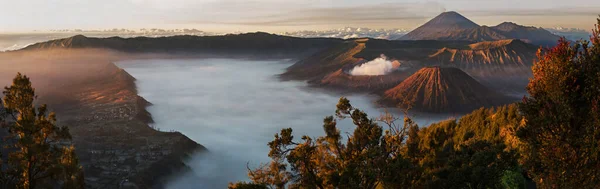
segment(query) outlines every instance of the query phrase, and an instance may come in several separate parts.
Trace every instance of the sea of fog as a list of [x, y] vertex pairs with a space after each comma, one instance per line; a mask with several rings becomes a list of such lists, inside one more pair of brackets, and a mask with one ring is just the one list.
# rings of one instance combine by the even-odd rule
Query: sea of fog
[[[202, 59], [170, 60], [140, 60], [119, 62], [118, 65], [136, 78], [139, 94], [154, 105], [147, 108], [155, 120], [154, 126], [163, 131], [179, 131], [207, 148], [211, 152], [195, 156], [186, 163], [192, 168], [193, 173], [177, 176], [171, 180], [168, 188], [178, 189], [193, 188], [225, 188], [229, 182], [247, 180], [247, 164], [252, 168], [269, 161], [267, 143], [273, 139], [273, 135], [283, 128], [291, 127], [297, 139], [304, 135], [315, 137], [323, 135], [322, 122], [324, 117], [334, 114], [336, 104], [341, 94], [332, 93], [308, 88], [304, 82], [290, 81], [282, 82], [275, 77], [293, 63], [289, 60], [269, 61], [262, 61], [231, 59]], [[373, 118], [379, 115], [385, 110], [374, 107], [374, 96], [352, 94], [347, 96], [353, 105], [365, 111]], [[415, 119], [421, 126], [450, 117], [448, 115], [416, 115]], [[342, 132], [350, 132], [353, 128], [349, 119], [339, 123]]]

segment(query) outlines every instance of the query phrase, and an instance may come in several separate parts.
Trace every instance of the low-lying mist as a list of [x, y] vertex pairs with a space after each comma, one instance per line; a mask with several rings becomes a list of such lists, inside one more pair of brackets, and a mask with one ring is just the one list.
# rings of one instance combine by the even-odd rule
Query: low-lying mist
[[[292, 63], [288, 61], [256, 61], [224, 59], [194, 60], [141, 60], [120, 62], [118, 65], [136, 78], [139, 94], [155, 105], [148, 108], [156, 122], [153, 126], [163, 131], [179, 131], [207, 148], [209, 153], [194, 156], [187, 163], [192, 168], [193, 173], [178, 176], [172, 179], [167, 188], [226, 188], [228, 183], [247, 179], [247, 164], [252, 168], [269, 161], [267, 144], [280, 129], [291, 127], [298, 139], [303, 135], [314, 137], [323, 135], [322, 122], [324, 117], [333, 114], [340, 95], [309, 90], [304, 82], [281, 82], [275, 76]], [[362, 109], [375, 118], [383, 111], [373, 106], [371, 97], [361, 95], [348, 96], [354, 106]], [[342, 132], [350, 132], [353, 128], [349, 120], [340, 123]], [[448, 116], [418, 120], [423, 124], [446, 118]]]

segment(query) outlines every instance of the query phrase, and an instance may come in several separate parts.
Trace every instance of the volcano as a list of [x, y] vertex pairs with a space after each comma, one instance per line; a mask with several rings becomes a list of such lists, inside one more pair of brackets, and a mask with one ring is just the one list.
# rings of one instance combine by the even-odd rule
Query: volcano
[[395, 87], [386, 91], [379, 102], [384, 105], [401, 107], [423, 112], [448, 113], [467, 112], [478, 108], [499, 105], [510, 102], [509, 98], [501, 95], [487, 88], [468, 75], [468, 74], [457, 68], [447, 67], [436, 67], [426, 67], [421, 69], [411, 76]]
[[538, 45], [554, 45], [561, 38], [544, 29], [528, 26], [524, 26], [509, 22], [504, 22], [496, 26], [491, 27], [479, 25], [458, 13], [453, 11], [442, 13], [436, 17], [400, 38], [400, 40], [443, 40], [452, 41], [456, 40], [461, 41], [470, 41], [475, 42], [500, 40], [509, 39], [519, 39], [526, 42]]
[[475, 29], [479, 28], [480, 26], [467, 18], [456, 12], [452, 11], [442, 13], [426, 23], [412, 31], [400, 38], [402, 40], [433, 40], [442, 39], [446, 37], [450, 34], [455, 33], [458, 31], [463, 31]]

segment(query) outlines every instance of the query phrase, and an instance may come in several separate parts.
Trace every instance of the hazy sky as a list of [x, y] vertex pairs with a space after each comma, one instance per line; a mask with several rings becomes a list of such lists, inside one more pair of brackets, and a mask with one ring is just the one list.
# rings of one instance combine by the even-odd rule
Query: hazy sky
[[60, 29], [99, 29], [122, 28], [134, 29], [145, 28], [193, 28], [216, 32], [259, 31], [279, 32], [283, 31], [332, 29], [346, 26], [378, 28], [402, 28], [411, 29], [423, 23], [434, 16], [444, 11], [457, 11], [481, 25], [495, 25], [503, 21], [512, 21], [520, 24], [544, 27], [553, 27], [558, 26], [591, 29], [600, 11], [600, 0], [444, 0], [432, 1], [388, 0], [0, 0], [0, 32]]

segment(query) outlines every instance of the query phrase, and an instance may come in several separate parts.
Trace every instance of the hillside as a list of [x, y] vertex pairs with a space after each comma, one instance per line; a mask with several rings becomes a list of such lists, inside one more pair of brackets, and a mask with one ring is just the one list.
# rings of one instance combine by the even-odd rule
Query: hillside
[[498, 105], [508, 102], [507, 98], [499, 95], [481, 84], [464, 72], [457, 68], [441, 67], [427, 67], [418, 71], [414, 74], [395, 87], [386, 91], [379, 102], [384, 105], [395, 107], [398, 106], [424, 112], [455, 112], [470, 111], [480, 107]]
[[434, 66], [438, 65], [459, 68], [487, 86], [498, 90], [515, 92], [524, 91], [526, 85], [531, 74], [531, 67], [535, 58], [535, 54], [537, 51], [537, 47], [519, 40], [501, 40], [499, 41], [492, 41], [475, 43], [470, 45], [468, 49], [443, 48], [430, 55], [427, 61], [429, 65]]
[[443, 48], [438, 50], [436, 53], [430, 55], [429, 59], [441, 65], [450, 65], [466, 69], [485, 66], [486, 65], [501, 66], [505, 66], [528, 67], [532, 65], [532, 56], [530, 56], [536, 52], [536, 47], [518, 40], [501, 40], [497, 41], [491, 41], [475, 43], [468, 45], [469, 49]]
[[362, 60], [354, 56], [365, 49], [365, 43], [361, 40], [357, 40], [355, 41], [347, 41], [343, 43], [321, 51], [313, 55], [303, 59], [288, 68], [280, 77], [285, 80], [307, 80], [318, 79], [328, 74], [340, 69], [345, 66], [355, 64]]
[[[519, 40], [504, 40], [473, 43], [465, 41], [434, 41], [428, 40], [406, 41], [368, 39], [349, 41], [342, 44], [325, 50], [301, 60], [286, 70], [282, 77], [286, 79], [308, 80], [310, 84], [323, 87], [330, 87], [344, 90], [372, 92], [380, 89], [397, 85], [405, 78], [424, 67], [431, 66], [456, 67], [464, 71], [489, 88], [505, 92], [516, 93], [524, 92], [525, 87], [531, 72], [531, 67], [537, 51], [537, 47]], [[404, 69], [386, 75], [372, 76], [353, 76], [346, 73], [352, 68], [363, 63], [380, 57], [382, 54], [394, 60], [398, 60], [403, 65]]]
[[480, 26], [456, 12], [445, 12], [435, 17], [431, 20], [400, 38], [400, 40], [462, 40], [475, 42], [501, 40], [506, 39], [518, 39], [537, 45], [547, 46], [556, 44], [560, 36], [555, 35], [545, 29], [528, 26], [523, 26], [510, 22], [505, 22], [493, 27], [484, 26]]
[[373, 76], [363, 75], [352, 75], [341, 69], [337, 71], [330, 74], [319, 80], [311, 81], [311, 84], [321, 87], [326, 87], [335, 89], [343, 91], [358, 92], [363, 91], [373, 92], [377, 92], [385, 90], [393, 87], [408, 77], [410, 72], [395, 72], [385, 75], [377, 75]]
[[515, 39], [520, 39], [527, 42], [540, 45], [545, 46], [555, 45], [558, 40], [559, 40], [560, 36], [554, 34], [544, 29], [530, 26], [524, 26], [511, 22], [504, 22], [496, 26], [492, 27], [495, 30], [510, 38]]
[[[18, 71], [30, 77], [38, 98], [35, 102], [48, 104], [50, 110], [56, 112], [59, 126], [68, 126], [81, 165], [84, 171], [86, 188], [119, 188], [127, 180], [140, 188], [163, 188], [169, 178], [174, 175], [190, 170], [184, 162], [191, 154], [208, 151], [207, 149], [179, 132], [163, 132], [153, 129], [149, 124], [153, 121], [151, 115], [145, 108], [151, 104], [137, 94], [135, 78], [111, 62], [124, 58], [122, 55], [100, 50], [74, 50], [56, 49], [49, 51], [37, 51], [33, 53], [27, 51], [0, 53], [0, 86], [8, 86]], [[0, 128], [0, 138], [4, 134]]]

